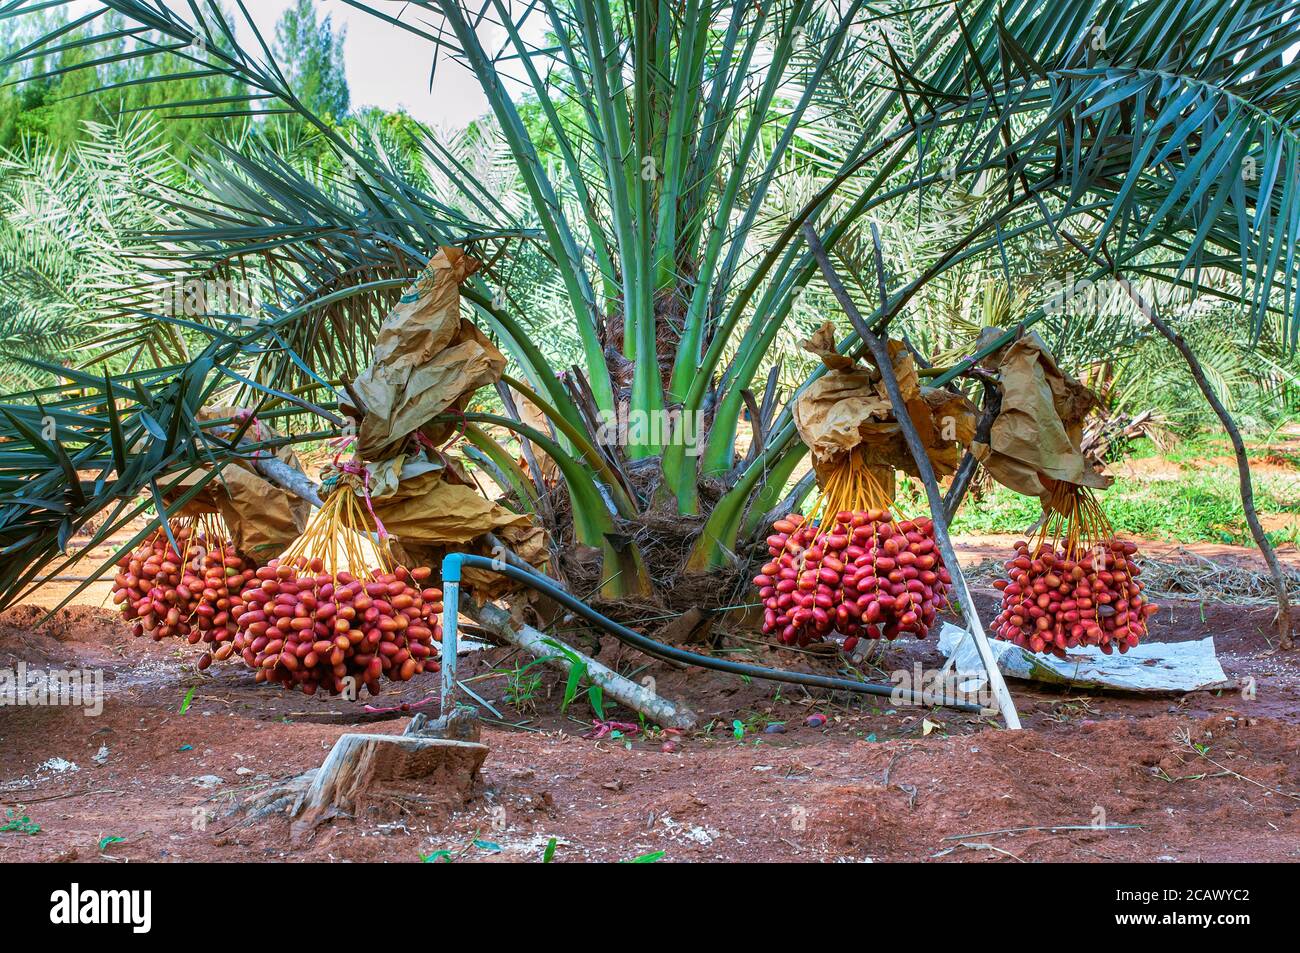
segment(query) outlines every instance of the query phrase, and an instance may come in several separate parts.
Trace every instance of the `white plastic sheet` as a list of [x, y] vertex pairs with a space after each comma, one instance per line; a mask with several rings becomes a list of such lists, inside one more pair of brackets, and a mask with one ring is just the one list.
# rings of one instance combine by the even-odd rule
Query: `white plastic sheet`
[[[1108, 689], [1138, 693], [1181, 693], [1233, 686], [1218, 661], [1212, 635], [1200, 640], [1174, 643], [1144, 642], [1122, 654], [1105, 655], [1096, 647], [1069, 649], [1066, 659], [1032, 653], [1010, 642], [993, 639], [990, 644], [1000, 670], [1007, 677], [1092, 689]], [[939, 648], [957, 672], [970, 675], [978, 674], [977, 682], [986, 678], [975, 646], [965, 630], [946, 622], [940, 631]], [[976, 686], [967, 684], [966, 691]]]

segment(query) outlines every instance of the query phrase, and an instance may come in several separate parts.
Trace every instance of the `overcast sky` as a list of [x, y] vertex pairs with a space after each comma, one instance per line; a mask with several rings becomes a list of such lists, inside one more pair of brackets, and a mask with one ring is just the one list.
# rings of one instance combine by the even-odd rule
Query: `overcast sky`
[[[317, 0], [318, 18], [331, 14], [335, 28], [346, 26], [345, 58], [353, 108], [371, 105], [390, 110], [404, 108], [416, 118], [437, 126], [460, 127], [489, 110], [476, 80], [463, 67], [441, 55], [432, 92], [429, 83], [434, 51], [432, 43], [338, 0]], [[273, 35], [275, 23], [291, 0], [245, 0], [247, 7], [267, 36]], [[398, 0], [371, 0], [371, 5], [387, 14], [424, 28], [431, 14]], [[485, 26], [483, 37], [499, 42], [500, 31]]]
[[[336, 28], [346, 26], [345, 58], [353, 108], [371, 105], [390, 110], [404, 108], [418, 119], [440, 127], [461, 127], [489, 110], [475, 78], [459, 64], [440, 55], [434, 86], [431, 91], [429, 81], [434, 51], [433, 43], [338, 0], [315, 0], [319, 19], [330, 15]], [[437, 34], [436, 24], [429, 23], [434, 15], [401, 0], [369, 0], [370, 5], [390, 16]], [[245, 5], [268, 41], [273, 38], [275, 24], [291, 0], [245, 0]], [[505, 38], [505, 30], [485, 22], [479, 32], [487, 52], [494, 53]], [[70, 15], [76, 16], [101, 6], [96, 0], [77, 0], [68, 7]], [[543, 35], [540, 16], [524, 30], [527, 37], [534, 42]], [[185, 0], [168, 0], [168, 4], [191, 20]], [[238, 7], [228, 4], [239, 20]]]

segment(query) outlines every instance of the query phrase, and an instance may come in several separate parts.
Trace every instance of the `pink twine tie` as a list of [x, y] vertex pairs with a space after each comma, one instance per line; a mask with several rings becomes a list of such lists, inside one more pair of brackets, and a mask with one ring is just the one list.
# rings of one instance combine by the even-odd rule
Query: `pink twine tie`
[[[251, 424], [249, 428], [253, 434], [257, 442], [263, 442], [264, 436], [260, 422], [256, 416], [247, 408], [239, 408], [235, 410], [234, 418], [241, 423], [251, 419]], [[265, 450], [256, 450], [252, 456], [256, 457], [269, 455], [269, 451]]]

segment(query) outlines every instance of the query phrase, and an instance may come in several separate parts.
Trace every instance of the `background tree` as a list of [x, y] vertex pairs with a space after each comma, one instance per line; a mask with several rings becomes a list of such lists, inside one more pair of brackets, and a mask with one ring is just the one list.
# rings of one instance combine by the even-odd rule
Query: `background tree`
[[[248, 92], [238, 79], [217, 71], [197, 69], [192, 52], [179, 47], [166, 59], [142, 57], [145, 32], [117, 11], [106, 12], [98, 23], [73, 23], [67, 12], [57, 6], [17, 18], [8, 10], [0, 14], [0, 137], [0, 148], [12, 150], [25, 138], [37, 138], [64, 149], [87, 137], [87, 122], [112, 122], [116, 117], [155, 109], [164, 104], [176, 105], [162, 113], [180, 119], [159, 129], [164, 146], [179, 158], [186, 158], [212, 137], [232, 140], [247, 126], [243, 110], [195, 118], [186, 104], [196, 101], [240, 102]], [[227, 37], [215, 33], [211, 40], [217, 47], [230, 44]], [[58, 35], [56, 44], [41, 44], [40, 37]]]
[[284, 11], [275, 27], [275, 55], [290, 84], [306, 109], [318, 116], [337, 123], [347, 117], [350, 107], [350, 95], [346, 75], [344, 52], [346, 26], [334, 31], [331, 14], [318, 19], [315, 3], [310, 0], [296, 0], [295, 4]]

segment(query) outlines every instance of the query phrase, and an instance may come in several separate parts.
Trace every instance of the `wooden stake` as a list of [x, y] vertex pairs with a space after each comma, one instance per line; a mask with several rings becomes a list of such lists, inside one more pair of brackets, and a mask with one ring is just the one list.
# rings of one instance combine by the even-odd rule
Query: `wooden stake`
[[[960, 605], [986, 671], [991, 688], [1007, 728], [1019, 730], [1021, 726], [1015, 706], [992, 652], [949, 536], [943, 501], [930, 460], [908, 411], [884, 340], [873, 332], [861, 315], [834, 269], [824, 248], [811, 223], [805, 223], [804, 230], [809, 247], [820, 266], [825, 279], [859, 335], [869, 349], [880, 372], [902, 433], [916, 465], [920, 479], [926, 490], [936, 540], [945, 564], [949, 569]], [[873, 222], [872, 228], [882, 305], [887, 308], [882, 255], [878, 235]], [[889, 315], [886, 311], [882, 320], [882, 329], [887, 323]]]

